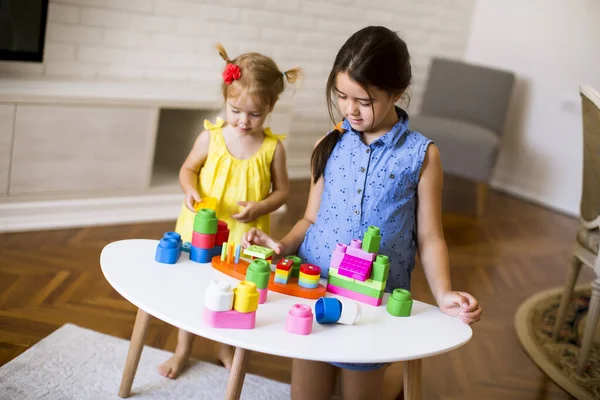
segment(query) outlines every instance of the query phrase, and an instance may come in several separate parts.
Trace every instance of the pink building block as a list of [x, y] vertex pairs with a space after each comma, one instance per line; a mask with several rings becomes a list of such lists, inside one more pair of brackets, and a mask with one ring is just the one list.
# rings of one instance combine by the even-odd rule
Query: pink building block
[[302, 304], [294, 304], [290, 310], [287, 317], [285, 329], [289, 332], [295, 334], [306, 335], [310, 334], [312, 330], [312, 326], [313, 316], [312, 309], [308, 305]]
[[372, 262], [353, 256], [346, 254], [343, 259], [338, 269], [338, 274], [349, 278], [358, 280], [363, 282], [370, 278], [372, 266]]
[[231, 329], [254, 329], [256, 318], [256, 312], [242, 313], [233, 310], [221, 312], [216, 312], [204, 307], [203, 319], [206, 324], [214, 328]]
[[376, 298], [359, 293], [330, 284], [327, 285], [327, 290], [331, 293], [335, 294], [364, 303], [374, 306], [378, 306], [382, 304], [382, 298]]
[[257, 289], [257, 290], [259, 293], [259, 304], [264, 304], [266, 301], [267, 300], [268, 288], [264, 288], [266, 289]]
[[340, 265], [346, 253], [347, 249], [348, 246], [344, 244], [337, 244], [332, 254], [330, 265], [330, 268], [339, 268]]
[[362, 249], [362, 241], [356, 239], [351, 241], [350, 246], [348, 246], [346, 250], [346, 254], [363, 259], [368, 261], [373, 262], [377, 254], [367, 252]]

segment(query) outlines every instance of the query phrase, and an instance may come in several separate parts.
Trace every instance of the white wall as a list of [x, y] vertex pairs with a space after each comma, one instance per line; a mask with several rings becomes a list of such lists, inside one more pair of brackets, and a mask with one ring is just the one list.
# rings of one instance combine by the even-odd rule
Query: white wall
[[582, 151], [581, 111], [578, 84], [587, 83], [600, 90], [600, 2], [596, 0], [478, 0], [475, 7], [471, 32], [466, 54], [466, 60], [514, 71], [519, 78], [493, 183], [497, 187], [571, 214], [578, 214], [581, 189]]
[[408, 43], [414, 62], [414, 84], [411, 110], [418, 109], [431, 57], [438, 54], [462, 59], [466, 48], [474, 0], [216, 0], [50, 0], [45, 59], [43, 64], [0, 62], [0, 75], [12, 72], [93, 79], [135, 79], [215, 82], [219, 78], [223, 63], [212, 47], [215, 41], [221, 41], [232, 57], [246, 51], [258, 51], [273, 57], [282, 69], [300, 65], [306, 70], [306, 77], [300, 88], [293, 93], [294, 111], [289, 163], [292, 176], [308, 175], [308, 159], [315, 140], [326, 132], [329, 126], [324, 103], [324, 84], [337, 50], [354, 31], [371, 24], [380, 24], [399, 31]]

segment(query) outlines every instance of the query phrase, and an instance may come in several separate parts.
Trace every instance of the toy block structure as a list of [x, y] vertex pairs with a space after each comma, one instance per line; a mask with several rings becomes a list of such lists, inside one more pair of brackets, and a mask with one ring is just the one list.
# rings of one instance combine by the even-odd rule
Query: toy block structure
[[259, 293], [259, 304], [262, 304], [266, 302], [268, 291], [268, 285], [271, 272], [270, 264], [266, 260], [260, 259], [254, 259], [248, 266], [245, 278], [247, 282], [253, 282], [256, 286]]
[[318, 287], [320, 278], [321, 270], [318, 266], [310, 264], [302, 264], [300, 267], [300, 271], [298, 280], [298, 284], [304, 288], [313, 289]]
[[293, 267], [294, 265], [294, 261], [288, 258], [285, 258], [280, 260], [276, 267], [274, 282], [283, 284], [287, 284], [291, 276]]
[[[176, 228], [178, 233], [181, 235], [183, 242], [191, 242], [194, 222], [194, 218], [191, 218], [186, 215], [186, 216], [178, 219]], [[210, 209], [215, 211], [217, 207], [217, 199], [215, 198], [207, 197], [202, 199], [202, 201], [194, 204], [194, 209], [196, 213], [201, 209]], [[191, 212], [186, 208], [186, 214]]]
[[364, 234], [363, 240], [355, 239], [351, 241], [349, 245], [337, 244], [332, 254], [328, 276], [327, 291], [358, 301], [377, 306], [381, 305], [386, 284], [389, 273], [390, 262], [388, 257], [378, 253], [381, 240], [381, 233], [378, 227], [370, 226]]
[[203, 208], [198, 211], [194, 218], [192, 238], [189, 248], [190, 260], [200, 263], [209, 263], [215, 255], [221, 254], [223, 244], [228, 240], [229, 230], [226, 223], [218, 220], [214, 210], [207, 208]]
[[312, 324], [313, 316], [312, 309], [308, 305], [302, 304], [294, 304], [290, 310], [287, 317], [285, 327], [286, 331], [295, 334], [303, 335], [307, 335], [311, 333], [312, 329]]
[[407, 317], [411, 315], [413, 300], [410, 291], [403, 289], [398, 288], [394, 290], [388, 299], [388, 302], [386, 308], [387, 312], [392, 315], [398, 317]]
[[297, 278], [299, 277], [300, 267], [302, 263], [302, 262], [301, 258], [295, 255], [291, 255], [286, 257], [287, 259], [292, 260], [294, 264], [293, 264], [291, 276], [293, 278]]
[[[327, 288], [319, 283], [319, 276], [316, 276], [316, 285], [314, 279], [309, 272], [307, 275], [305, 288], [299, 284], [299, 277], [301, 260], [296, 256], [288, 256], [278, 264], [286, 265], [291, 271], [284, 284], [284, 279], [281, 274], [286, 274], [280, 267], [278, 280], [276, 282], [277, 271], [271, 271], [270, 263], [266, 260], [261, 258], [255, 258], [252, 262], [264, 263], [269, 269], [269, 276], [267, 288], [258, 290], [266, 290], [303, 298], [312, 299], [317, 299], [324, 296]], [[237, 249], [227, 243], [223, 243], [222, 247], [221, 254], [212, 258], [212, 266], [219, 271], [238, 280], [249, 280], [247, 276], [250, 263], [242, 259], [235, 259], [234, 255]], [[293, 277], [293, 270], [298, 263], [298, 278]], [[261, 292], [261, 301], [265, 299], [266, 292]], [[254, 280], [253, 271], [250, 279]], [[311, 268], [306, 270], [310, 272]]]
[[160, 263], [169, 264], [175, 264], [178, 260], [181, 254], [183, 245], [181, 237], [178, 233], [174, 232], [166, 232], [163, 237], [159, 242], [156, 249], [155, 256], [155, 260]]
[[236, 288], [232, 290], [228, 282], [221, 281], [212, 281], [209, 285], [205, 294], [205, 306], [203, 315], [203, 319], [206, 324], [214, 328], [235, 329], [254, 329], [255, 325], [259, 294], [254, 283], [244, 281], [240, 282]]
[[331, 324], [338, 323], [348, 325], [352, 325], [360, 320], [362, 313], [360, 305], [352, 301], [343, 301], [343, 302], [336, 298], [322, 297], [315, 304], [315, 319], [320, 324]]

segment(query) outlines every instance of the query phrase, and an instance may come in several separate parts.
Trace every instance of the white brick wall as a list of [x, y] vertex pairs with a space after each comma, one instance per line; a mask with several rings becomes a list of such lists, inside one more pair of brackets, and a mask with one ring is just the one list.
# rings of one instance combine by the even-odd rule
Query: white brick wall
[[327, 131], [329, 123], [324, 102], [324, 84], [337, 50], [353, 32], [367, 25], [384, 25], [398, 32], [407, 41], [413, 61], [414, 84], [411, 89], [411, 111], [418, 110], [431, 58], [436, 55], [463, 58], [466, 46], [475, 0], [165, 0], [50, 0], [44, 64], [0, 62], [0, 74], [22, 72], [32, 75], [49, 75], [101, 79], [130, 79], [192, 81], [218, 80], [223, 64], [211, 44], [221, 40], [232, 57], [244, 51], [257, 51], [272, 56], [283, 70], [299, 65], [305, 68], [305, 78], [296, 90], [289, 90], [289, 97], [295, 105], [290, 147], [302, 150], [291, 152], [289, 165], [293, 175], [307, 172], [309, 153], [315, 140]]

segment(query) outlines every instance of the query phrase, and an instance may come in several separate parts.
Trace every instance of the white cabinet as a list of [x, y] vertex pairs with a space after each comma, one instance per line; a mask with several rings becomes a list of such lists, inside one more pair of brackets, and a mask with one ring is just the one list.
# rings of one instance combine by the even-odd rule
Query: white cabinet
[[15, 106], [11, 104], [0, 104], [0, 196], [5, 196], [8, 192], [8, 188], [10, 169], [10, 164], [12, 147], [13, 129]]
[[16, 109], [12, 163], [10, 181], [10, 195], [56, 192], [85, 192], [126, 188], [136, 189], [148, 187], [150, 182], [158, 108], [144, 108], [124, 107], [100, 107], [65, 105], [25, 105], [19, 104]]

